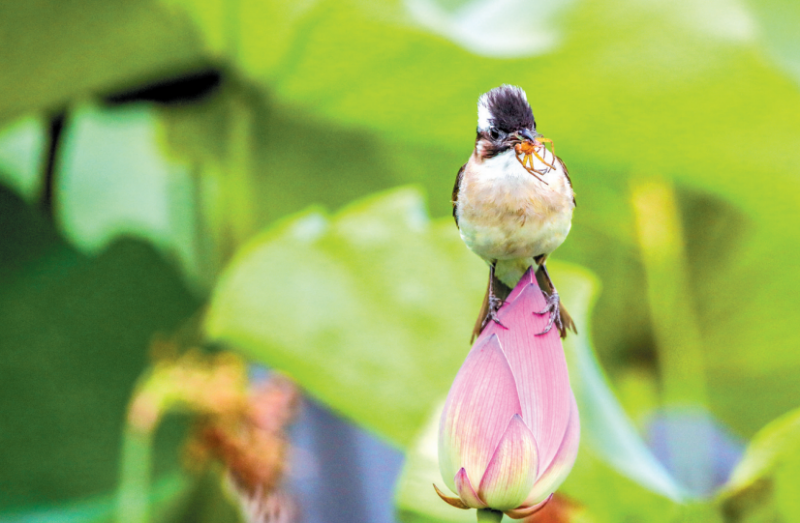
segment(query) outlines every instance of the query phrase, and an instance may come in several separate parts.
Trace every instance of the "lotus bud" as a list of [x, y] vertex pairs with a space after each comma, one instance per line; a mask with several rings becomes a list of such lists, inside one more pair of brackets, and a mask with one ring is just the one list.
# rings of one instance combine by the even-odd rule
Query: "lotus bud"
[[500, 324], [490, 321], [476, 341], [457, 375], [449, 392], [441, 418], [439, 436], [439, 457], [440, 469], [446, 485], [457, 497], [447, 496], [434, 486], [442, 499], [457, 508], [479, 508], [479, 519], [499, 520], [503, 513], [514, 519], [527, 517], [543, 507], [571, 470], [577, 455], [580, 429], [577, 407], [570, 385], [564, 352], [557, 328], [543, 334], [549, 315], [541, 313], [546, 304], [533, 272], [529, 269], [506, 300], [498, 313]]

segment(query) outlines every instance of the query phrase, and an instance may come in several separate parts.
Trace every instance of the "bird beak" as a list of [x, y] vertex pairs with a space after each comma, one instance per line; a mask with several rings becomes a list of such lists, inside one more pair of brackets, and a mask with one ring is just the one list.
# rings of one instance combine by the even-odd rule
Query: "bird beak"
[[535, 138], [534, 133], [527, 129], [521, 129], [523, 130], [516, 132], [517, 137], [521, 142], [526, 141], [531, 141], [531, 142], [535, 141]]

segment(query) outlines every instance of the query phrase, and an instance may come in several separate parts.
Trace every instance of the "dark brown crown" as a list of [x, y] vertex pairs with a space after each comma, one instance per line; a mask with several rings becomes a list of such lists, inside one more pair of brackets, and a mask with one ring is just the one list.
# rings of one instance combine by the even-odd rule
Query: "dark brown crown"
[[485, 105], [491, 116], [490, 122], [492, 126], [506, 133], [510, 133], [523, 129], [535, 130], [536, 126], [534, 117], [524, 91], [518, 87], [504, 84], [482, 95], [480, 102]]

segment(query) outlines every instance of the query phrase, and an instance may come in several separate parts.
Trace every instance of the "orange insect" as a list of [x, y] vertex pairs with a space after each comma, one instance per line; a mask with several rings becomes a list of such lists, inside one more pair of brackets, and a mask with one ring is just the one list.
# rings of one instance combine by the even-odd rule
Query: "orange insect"
[[[552, 157], [555, 161], [554, 143], [550, 138], [539, 137], [534, 141], [526, 140], [515, 145], [515, 150], [517, 159], [520, 163], [529, 173], [533, 175], [543, 183], [548, 184], [540, 177], [546, 174], [551, 169], [556, 170], [555, 166], [547, 162], [540, 153], [536, 149], [543, 149], [546, 151], [546, 143], [550, 144]], [[534, 163], [533, 158], [534, 156], [546, 166], [549, 168], [545, 171], [534, 169]]]

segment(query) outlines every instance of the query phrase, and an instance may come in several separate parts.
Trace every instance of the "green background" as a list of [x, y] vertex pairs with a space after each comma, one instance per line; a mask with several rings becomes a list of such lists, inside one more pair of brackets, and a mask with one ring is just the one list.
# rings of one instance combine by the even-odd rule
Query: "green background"
[[[75, 1], [39, 0], [0, 6], [0, 279], [0, 511], [15, 517], [76, 506], [79, 520], [113, 498], [125, 408], [155, 332], [172, 332], [202, 310], [207, 338], [289, 373], [313, 396], [400, 449], [416, 452], [427, 421], [462, 361], [485, 281], [485, 266], [463, 246], [449, 217], [452, 180], [473, 146], [477, 96], [504, 82], [526, 88], [541, 133], [553, 139], [573, 178], [578, 204], [570, 237], [554, 256], [553, 277], [561, 287], [592, 289], [597, 302], [586, 302], [581, 341], [597, 353], [591, 372], [628, 412], [599, 417], [596, 434], [584, 432], [584, 450], [564, 490], [584, 506], [590, 520], [794, 520], [800, 510], [789, 493], [797, 485], [798, 449], [768, 439], [776, 431], [797, 431], [796, 425], [767, 424], [800, 406], [799, 307], [800, 205], [800, 45], [795, 29], [800, 10], [793, 2], [579, 0], [554, 3], [436, 1], [326, 1], [287, 3], [249, 0]], [[770, 464], [739, 471], [741, 481], [702, 501], [679, 505], [614, 464], [614, 456], [634, 447], [609, 443], [615, 426], [632, 438], [656, 412], [686, 403], [708, 412], [738, 438], [764, 442], [774, 455]], [[200, 71], [212, 71], [219, 82], [202, 96], [166, 100], [130, 93]], [[56, 160], [54, 205], [43, 211], [40, 202], [50, 120], [62, 111], [67, 117]], [[159, 431], [155, 458], [157, 478], [177, 469], [182, 423], [173, 419]], [[411, 494], [401, 480], [397, 499], [403, 519], [438, 518]], [[653, 206], [636, 199], [647, 186], [662, 191], [674, 205]], [[673, 228], [675, 235], [663, 238], [641, 233], [643, 220]], [[633, 468], [656, 476], [642, 453]], [[757, 496], [747, 489], [765, 482], [771, 487]]]

